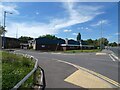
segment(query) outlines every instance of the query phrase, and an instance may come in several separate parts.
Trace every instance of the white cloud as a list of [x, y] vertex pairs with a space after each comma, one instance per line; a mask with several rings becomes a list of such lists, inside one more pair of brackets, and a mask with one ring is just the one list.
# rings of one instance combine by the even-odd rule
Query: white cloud
[[96, 27], [96, 26], [100, 26], [102, 24], [108, 24], [108, 20], [100, 20], [102, 21], [98, 21], [96, 24], [92, 24], [91, 26]]
[[17, 5], [13, 4], [6, 5], [0, 4], [0, 8], [3, 12], [4, 11], [10, 12], [15, 14], [19, 14], [19, 11], [17, 9]]
[[85, 29], [88, 30], [90, 28], [86, 27]]
[[62, 24], [57, 25], [60, 27], [64, 27], [71, 26], [77, 24], [86, 22], [92, 20], [96, 15], [101, 14], [104, 12], [100, 12], [99, 9], [103, 8], [99, 6], [86, 6], [81, 4], [78, 6], [77, 7], [77, 3], [73, 2], [66, 2], [68, 3], [64, 3], [64, 7], [66, 10], [69, 16], [69, 17], [66, 21], [62, 22]]
[[113, 35], [120, 35], [120, 32], [118, 32]]
[[[68, 16], [68, 17], [55, 18], [47, 21], [51, 22], [49, 23], [43, 23], [45, 22], [41, 23], [35, 22], [31, 24], [27, 23], [29, 22], [18, 23], [20, 22], [15, 23], [17, 22], [12, 22], [7, 26], [8, 28], [7, 27], [8, 32], [7, 35], [10, 36], [15, 36], [15, 34], [17, 26], [18, 26], [18, 31], [19, 36], [24, 35], [35, 37], [38, 37], [39, 35], [50, 34], [54, 34], [60, 32], [58, 31], [64, 29], [62, 28], [70, 27], [70, 26], [86, 22], [92, 20], [95, 16], [104, 13], [99, 11], [102, 7], [98, 6], [90, 6], [90, 5], [88, 6], [80, 4], [81, 5], [77, 5], [77, 3], [73, 2], [64, 2], [63, 4], [63, 8], [64, 8]], [[14, 7], [14, 5], [12, 6], [8, 5], [4, 6], [0, 4], [2, 8], [6, 9], [6, 10], [14, 13], [19, 14], [19, 10], [18, 12], [17, 7], [16, 4]], [[65, 32], [71, 32], [71, 30], [65, 30]], [[36, 12], [37, 15], [40, 13]], [[74, 32], [73, 35], [76, 35]]]
[[0, 5], [0, 23], [3, 23], [3, 12], [6, 11], [10, 13], [13, 13], [13, 15], [17, 15], [20, 14], [18, 10], [17, 9], [17, 5], [13, 4], [9, 4], [3, 5], [1, 2]]
[[17, 29], [18, 31], [18, 37], [23, 36], [28, 36], [35, 37], [35, 38], [41, 35], [50, 34], [56, 34], [57, 32], [57, 31], [52, 29], [50, 25], [47, 25], [43, 23], [30, 23], [32, 24], [26, 23], [12, 23], [8, 25], [6, 29], [7, 29], [7, 31], [6, 35], [9, 36], [15, 37]]
[[72, 30], [67, 29], [65, 30], [63, 31], [65, 32], [71, 32]]
[[76, 36], [77, 35], [79, 34], [77, 33], [71, 33]]
[[36, 15], [39, 15], [39, 12], [36, 12]]

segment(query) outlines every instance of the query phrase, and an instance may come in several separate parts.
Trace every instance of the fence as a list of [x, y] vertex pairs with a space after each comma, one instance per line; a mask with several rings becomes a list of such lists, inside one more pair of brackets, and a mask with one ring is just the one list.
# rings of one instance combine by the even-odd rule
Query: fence
[[[45, 81], [45, 77], [44, 70], [39, 66], [38, 65], [38, 59], [37, 59], [32, 56], [25, 54], [17, 53], [13, 53], [15, 54], [19, 54], [24, 56], [28, 58], [32, 58], [30, 59], [35, 60], [35, 64], [33, 70], [29, 73], [19, 82], [10, 90], [16, 90], [29, 78], [32, 74], [33, 76], [33, 85], [35, 86], [31, 87], [35, 89], [37, 88], [39, 90], [44, 90], [46, 85]], [[36, 73], [38, 69], [39, 71], [40, 69], [40, 78], [38, 78]]]

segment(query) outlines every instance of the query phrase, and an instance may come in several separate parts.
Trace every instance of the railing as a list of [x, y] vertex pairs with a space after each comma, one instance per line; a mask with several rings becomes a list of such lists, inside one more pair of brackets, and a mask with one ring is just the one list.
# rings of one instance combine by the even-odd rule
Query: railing
[[[35, 60], [35, 65], [32, 71], [26, 75], [23, 79], [14, 86], [11, 90], [16, 90], [29, 78], [32, 74], [33, 76], [33, 85], [35, 86], [31, 87], [36, 89], [37, 88], [39, 90], [44, 90], [46, 85], [45, 81], [45, 77], [44, 70], [40, 67], [38, 65], [38, 59], [37, 59], [32, 56], [26, 54], [22, 54], [24, 56], [28, 58], [30, 58], [34, 60]], [[40, 70], [40, 78], [37, 77], [37, 73], [36, 73], [39, 68]], [[21, 53], [13, 53], [16, 54], [20, 54], [21, 55]]]

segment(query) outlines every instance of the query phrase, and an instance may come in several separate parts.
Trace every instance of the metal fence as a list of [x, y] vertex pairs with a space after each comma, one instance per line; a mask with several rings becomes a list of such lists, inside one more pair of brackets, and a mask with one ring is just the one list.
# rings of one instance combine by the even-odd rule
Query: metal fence
[[[16, 54], [23, 55], [24, 57], [31, 58], [33, 60], [35, 60], [35, 64], [33, 70], [29, 73], [19, 82], [10, 90], [15, 90], [19, 89], [20, 86], [29, 78], [31, 78], [29, 77], [33, 75], [33, 85], [35, 85], [31, 87], [34, 89], [40, 90], [44, 90], [46, 85], [45, 80], [45, 76], [44, 71], [38, 64], [38, 59], [37, 59], [32, 56], [25, 54], [17, 53], [13, 53]], [[37, 70], [40, 70], [40, 78], [37, 77], [37, 72], [36, 74]]]

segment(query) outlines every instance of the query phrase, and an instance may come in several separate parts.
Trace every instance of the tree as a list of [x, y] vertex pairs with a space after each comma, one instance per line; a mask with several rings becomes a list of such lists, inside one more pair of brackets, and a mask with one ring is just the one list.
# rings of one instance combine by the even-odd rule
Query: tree
[[59, 39], [54, 35], [46, 34], [48, 35], [39, 36], [39, 38], [44, 38], [53, 39], [51, 40]]
[[111, 47], [117, 46], [117, 43], [115, 42], [111, 43], [109, 43], [109, 46], [113, 46]]
[[28, 40], [32, 40], [33, 38], [25, 36], [21, 36], [19, 39], [21, 44], [22, 43], [28, 43]]
[[2, 25], [1, 27], [0, 25], [0, 35], [1, 35], [7, 32]]
[[87, 42], [89, 45], [93, 45], [94, 43], [92, 42], [95, 42], [91, 39], [88, 39]]
[[100, 42], [101, 42], [102, 45], [107, 46], [109, 42], [107, 39], [108, 38], [101, 38], [97, 41]]
[[77, 36], [77, 41], [81, 41], [81, 34], [79, 32]]

